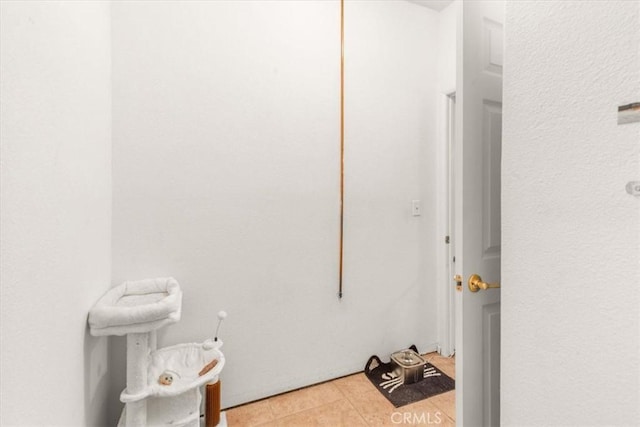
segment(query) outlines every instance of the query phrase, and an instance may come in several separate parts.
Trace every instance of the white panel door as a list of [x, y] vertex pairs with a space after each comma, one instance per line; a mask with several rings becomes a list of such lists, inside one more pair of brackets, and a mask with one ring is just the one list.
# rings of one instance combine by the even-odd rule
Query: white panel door
[[458, 51], [456, 154], [456, 182], [463, 183], [456, 191], [456, 206], [460, 207], [461, 221], [456, 224], [457, 272], [463, 276], [463, 290], [459, 298], [456, 341], [457, 424], [465, 426], [487, 426], [499, 425], [500, 316], [500, 289], [489, 289], [470, 292], [468, 285], [469, 277], [477, 273], [484, 282], [497, 284], [500, 280], [501, 233], [500, 204], [501, 170], [503, 37], [504, 2], [500, 1], [466, 1], [462, 3]]

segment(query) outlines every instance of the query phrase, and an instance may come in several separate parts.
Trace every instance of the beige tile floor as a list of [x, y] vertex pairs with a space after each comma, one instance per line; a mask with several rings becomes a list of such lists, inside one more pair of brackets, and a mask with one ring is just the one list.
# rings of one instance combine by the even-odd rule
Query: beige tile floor
[[[249, 427], [254, 426], [273, 427], [288, 426], [297, 427], [318, 426], [339, 427], [424, 425], [433, 426], [455, 426], [455, 391], [444, 393], [397, 409], [383, 397], [362, 373], [353, 375], [233, 408], [226, 411], [227, 423], [229, 427]], [[443, 357], [434, 352], [425, 355], [427, 360], [448, 375], [455, 379], [455, 359]]]

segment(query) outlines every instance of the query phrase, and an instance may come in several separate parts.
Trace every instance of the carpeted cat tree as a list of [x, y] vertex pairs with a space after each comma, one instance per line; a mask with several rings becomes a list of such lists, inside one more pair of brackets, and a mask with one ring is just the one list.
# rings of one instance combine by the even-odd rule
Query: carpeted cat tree
[[201, 386], [207, 385], [207, 410], [206, 427], [216, 426], [220, 420], [219, 385], [219, 375], [225, 365], [225, 358], [220, 350], [223, 342], [215, 338], [199, 343], [179, 344], [157, 350], [156, 330], [181, 319], [182, 292], [178, 283], [174, 278], [159, 278], [127, 282], [111, 289], [100, 299], [90, 311], [88, 318], [92, 336], [127, 335], [127, 356], [126, 389], [121, 393], [120, 400], [126, 405], [117, 426], [200, 426]]

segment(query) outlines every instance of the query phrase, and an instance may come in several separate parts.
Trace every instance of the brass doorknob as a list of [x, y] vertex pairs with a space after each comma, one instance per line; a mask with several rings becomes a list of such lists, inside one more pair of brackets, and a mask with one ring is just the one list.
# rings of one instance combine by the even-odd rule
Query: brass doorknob
[[476, 274], [472, 274], [469, 278], [468, 283], [468, 287], [471, 292], [477, 292], [481, 289], [486, 290], [490, 288], [500, 288], [500, 283], [492, 284], [483, 282], [481, 277]]

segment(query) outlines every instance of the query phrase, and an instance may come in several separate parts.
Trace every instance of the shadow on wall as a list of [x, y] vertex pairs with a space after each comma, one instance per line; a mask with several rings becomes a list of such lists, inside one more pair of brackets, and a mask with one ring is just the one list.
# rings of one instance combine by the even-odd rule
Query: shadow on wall
[[88, 323], [85, 328], [84, 339], [84, 403], [85, 425], [90, 426], [106, 426], [115, 425], [117, 421], [113, 422], [108, 417], [108, 399], [111, 392], [110, 388], [108, 371], [109, 373], [109, 342], [108, 337], [94, 337], [90, 335]]

